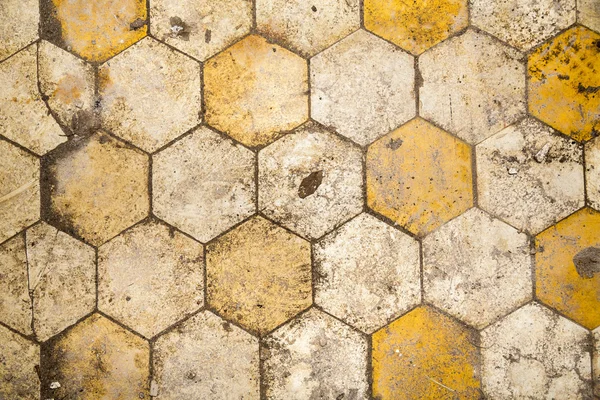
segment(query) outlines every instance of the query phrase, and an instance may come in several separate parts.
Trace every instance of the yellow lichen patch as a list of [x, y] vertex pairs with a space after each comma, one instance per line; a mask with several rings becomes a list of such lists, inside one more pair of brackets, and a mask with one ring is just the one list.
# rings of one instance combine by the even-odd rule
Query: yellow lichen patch
[[417, 118], [378, 140], [367, 151], [367, 201], [370, 208], [418, 235], [425, 235], [452, 218], [458, 216], [473, 205], [471, 161], [471, 151], [470, 146], [424, 120]]
[[589, 329], [594, 329], [600, 325], [600, 212], [588, 208], [584, 208], [541, 233], [536, 238], [537, 252], [535, 257], [536, 261], [536, 294], [540, 300]]
[[145, 36], [147, 30], [145, 22], [147, 18], [146, 0], [45, 0], [51, 2], [52, 16], [56, 25], [54, 32], [60, 31], [60, 37], [53, 38], [83, 58], [90, 61], [102, 62], [120, 52]]
[[600, 134], [600, 34], [579, 26], [570, 29], [540, 47], [530, 55], [528, 62], [529, 86], [529, 110], [533, 115], [549, 125], [579, 141], [587, 140]]
[[308, 117], [308, 75], [306, 61], [285, 49], [270, 43], [260, 36], [252, 35], [239, 42], [207, 62], [204, 69], [206, 120], [209, 124], [249, 146], [258, 146], [267, 144], [274, 140], [284, 131], [291, 130], [305, 121]]
[[374, 33], [394, 43], [413, 54], [417, 55], [466, 27], [468, 23], [468, 9], [466, 0], [418, 0], [414, 1], [394, 0], [365, 0], [364, 11], [365, 27]]
[[377, 332], [373, 336], [373, 394], [376, 399], [384, 400], [391, 399], [480, 399], [479, 369], [480, 365], [476, 333], [466, 328], [453, 319], [442, 314], [429, 307], [419, 307]]
[[309, 243], [261, 217], [255, 217], [223, 236], [207, 247], [207, 287], [209, 304], [226, 318], [232, 319], [250, 330], [263, 334], [268, 332], [311, 305], [311, 260]]

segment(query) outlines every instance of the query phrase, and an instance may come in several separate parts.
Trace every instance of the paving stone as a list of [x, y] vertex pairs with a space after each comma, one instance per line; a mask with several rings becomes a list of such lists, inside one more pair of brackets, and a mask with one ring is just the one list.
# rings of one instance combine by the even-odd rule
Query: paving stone
[[576, 18], [576, 0], [473, 0], [471, 4], [471, 20], [474, 25], [490, 33], [511, 45], [523, 50], [527, 50], [539, 44], [575, 22]]
[[477, 347], [479, 338], [476, 332], [465, 327], [456, 321], [430, 307], [421, 306], [415, 309], [373, 335], [373, 394], [375, 398], [384, 400], [401, 398], [410, 399], [449, 399], [453, 398], [480, 399], [480, 359]]
[[600, 212], [588, 208], [584, 208], [539, 234], [536, 238], [537, 251], [535, 256], [536, 266], [536, 293], [539, 300], [589, 329], [593, 329], [600, 326], [600, 235]]
[[531, 258], [529, 252], [529, 241], [526, 235], [518, 232], [513, 228], [477, 209], [473, 208], [440, 228], [423, 240], [423, 283], [425, 300], [479, 329], [520, 306], [532, 298], [531, 267]]
[[578, 22], [596, 31], [600, 31], [600, 7], [596, 0], [577, 0]]
[[466, 0], [441, 0], [408, 2], [399, 0], [364, 0], [364, 19], [365, 27], [376, 34], [410, 52], [417, 55], [463, 29], [467, 27], [469, 21], [468, 14], [468, 4]]
[[535, 398], [560, 399], [591, 399], [591, 376], [590, 353], [587, 330], [555, 314], [534, 302], [521, 308], [500, 321], [483, 330], [481, 334], [482, 368], [483, 391], [486, 396], [496, 399]]
[[37, 0], [4, 0], [0, 6], [0, 60], [5, 59], [36, 40], [38, 36], [39, 14], [39, 8]]
[[363, 30], [359, 30], [335, 45], [311, 59], [311, 114], [314, 119], [331, 128], [361, 145], [365, 145], [394, 129], [414, 116], [416, 112], [414, 85], [414, 58], [390, 44]]
[[308, 119], [308, 75], [306, 61], [282, 47], [270, 43], [260, 36], [250, 35], [205, 63], [204, 68], [204, 90], [207, 123], [248, 146], [263, 146], [273, 141], [285, 131], [291, 130]]
[[476, 146], [477, 160], [477, 174], [478, 202], [483, 209], [501, 218], [520, 230], [537, 233], [580, 208], [584, 205], [584, 186], [582, 160], [582, 147], [575, 142], [558, 135], [554, 130], [532, 118], [528, 118], [508, 127]]
[[257, 332], [262, 335], [272, 330], [311, 305], [311, 255], [309, 243], [261, 217], [254, 217], [211, 243], [207, 247], [207, 292], [209, 305], [225, 318], [232, 320], [253, 332]]
[[203, 246], [191, 239], [162, 223], [151, 221], [134, 226], [100, 247], [98, 253], [98, 308], [148, 338], [152, 337], [179, 320], [203, 306], [204, 294], [204, 283]]
[[39, 155], [44, 154], [66, 140], [64, 133], [51, 115], [38, 89], [37, 76], [37, 68], [36, 46], [31, 45], [6, 61], [0, 64], [0, 105], [0, 131], [3, 136], [25, 147]]
[[263, 351], [265, 355], [264, 369], [267, 398], [292, 400], [309, 399], [367, 399], [367, 339], [341, 322], [313, 308], [297, 319], [279, 328], [265, 339]]
[[252, 25], [252, 2], [248, 0], [210, 0], [201, 2], [194, 0], [150, 0], [150, 17], [153, 36], [202, 61], [203, 61], [229, 46], [248, 33]]
[[41, 0], [41, 7], [44, 17], [42, 23], [42, 37], [51, 41], [89, 61], [102, 62], [110, 58], [125, 49], [145, 36], [147, 31], [147, 17], [146, 0], [107, 0], [85, 1], [59, 0]]
[[233, 141], [218, 134], [205, 127], [200, 127], [189, 135], [160, 152], [153, 157], [153, 208], [155, 215], [191, 235], [202, 242], [206, 242], [253, 214], [255, 210], [256, 191], [255, 186], [255, 157], [253, 153]]
[[239, 399], [259, 399], [259, 340], [237, 327], [232, 325], [208, 311], [203, 311], [178, 326], [173, 330], [157, 339], [153, 353], [153, 371], [159, 387], [159, 399], [171, 399], [194, 398], [212, 400], [219, 400], [225, 397]]
[[597, 88], [600, 87], [600, 74], [597, 69], [600, 64], [600, 52], [597, 44], [600, 40], [600, 34], [580, 26], [576, 26], [564, 32], [536, 49], [528, 58], [528, 73], [529, 113], [561, 132], [579, 141], [589, 140], [600, 132], [600, 95]]
[[316, 124], [311, 123], [303, 126], [259, 152], [259, 210], [264, 214], [304, 237], [317, 238], [361, 212], [363, 207], [362, 192], [362, 154], [358, 148], [328, 132]]
[[28, 276], [25, 243], [23, 235], [19, 235], [1, 244], [0, 249], [0, 295], [0, 321], [25, 335], [33, 335], [31, 300], [29, 296], [28, 285]]
[[311, 56], [323, 50], [360, 27], [360, 8], [358, 0], [323, 0], [316, 2], [308, 2], [300, 0], [256, 0], [256, 14], [257, 28], [261, 33], [273, 38], [303, 55]]
[[39, 346], [23, 338], [0, 325], [0, 377], [0, 398], [5, 399], [13, 399], [32, 400], [39, 399], [40, 386], [38, 376], [35, 369], [39, 367], [40, 352]]
[[594, 392], [596, 396], [600, 396], [600, 327], [593, 332], [593, 339], [595, 344], [595, 348], [593, 354], [593, 379], [595, 383]]
[[138, 150], [123, 143], [100, 131], [91, 136], [72, 141], [70, 147], [65, 147], [46, 161], [45, 169], [47, 175], [43, 181], [47, 195], [45, 209], [46, 217], [65, 230], [73, 233], [93, 245], [99, 245], [146, 216], [149, 209], [149, 202], [147, 189], [148, 179], [148, 157]]
[[[149, 346], [147, 342], [100, 315], [94, 314], [81, 322], [62, 335], [46, 343], [42, 349], [42, 398], [81, 399], [85, 400], [132, 399], [149, 399], [148, 387], [149, 381]], [[61, 385], [53, 390], [50, 385], [55, 381]]]
[[420, 302], [421, 298], [419, 246], [416, 240], [367, 214], [361, 214], [335, 231], [327, 235], [314, 246], [314, 256], [316, 280], [315, 295], [315, 302], [329, 312], [362, 331], [370, 333], [386, 324], [389, 320], [399, 316]]
[[473, 205], [473, 195], [470, 146], [418, 117], [378, 140], [369, 147], [367, 154], [366, 172], [367, 192], [367, 203], [370, 208], [410, 231], [421, 236], [430, 232], [449, 220], [459, 215]]
[[420, 115], [472, 144], [478, 143], [516, 121], [525, 114], [525, 74], [521, 53], [503, 44], [484, 34], [469, 29], [466, 33], [449, 39], [419, 57], [419, 69], [423, 79], [423, 83], [420, 89]]
[[585, 148], [586, 170], [586, 182], [587, 196], [592, 206], [600, 211], [600, 139], [596, 139], [587, 143]]

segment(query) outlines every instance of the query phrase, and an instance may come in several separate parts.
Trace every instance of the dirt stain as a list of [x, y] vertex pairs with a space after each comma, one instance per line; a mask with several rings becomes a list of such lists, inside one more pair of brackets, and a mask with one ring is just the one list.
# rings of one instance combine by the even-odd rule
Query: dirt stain
[[596, 247], [587, 247], [576, 254], [573, 258], [573, 262], [578, 273], [582, 278], [589, 279], [593, 277], [595, 273], [600, 273], [600, 248]]
[[298, 196], [303, 199], [315, 193], [315, 192], [321, 184], [323, 179], [323, 170], [318, 170], [320, 171], [315, 171], [311, 173], [306, 177], [302, 181], [299, 187], [298, 192]]

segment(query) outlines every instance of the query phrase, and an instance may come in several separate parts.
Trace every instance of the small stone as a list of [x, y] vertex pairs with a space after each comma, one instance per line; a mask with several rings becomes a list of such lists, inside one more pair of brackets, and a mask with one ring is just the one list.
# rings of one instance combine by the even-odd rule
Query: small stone
[[545, 161], [549, 151], [551, 147], [551, 143], [547, 143], [534, 155], [535, 160], [539, 163], [543, 163]]
[[520, 171], [516, 168], [512, 167], [508, 169], [509, 176], [510, 175], [515, 175]]
[[158, 396], [158, 391], [159, 391], [157, 382], [154, 380], [152, 380], [150, 386], [150, 395], [151, 397], [155, 397]]
[[57, 381], [53, 381], [55, 382], [51, 382], [49, 386], [51, 390], [52, 389], [56, 389], [61, 387], [60, 383]]

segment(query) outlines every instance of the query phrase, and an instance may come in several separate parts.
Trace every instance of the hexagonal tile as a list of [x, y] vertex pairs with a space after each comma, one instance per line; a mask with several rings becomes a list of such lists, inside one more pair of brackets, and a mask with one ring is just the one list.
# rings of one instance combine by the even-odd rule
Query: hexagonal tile
[[148, 157], [138, 150], [119, 141], [100, 131], [92, 136], [75, 140], [45, 160], [44, 170], [46, 175], [42, 181], [45, 185], [44, 200], [45, 219], [82, 238], [93, 245], [99, 245], [146, 216], [149, 210], [149, 201], [147, 188], [148, 180]]
[[250, 35], [205, 63], [204, 70], [206, 121], [212, 126], [224, 132], [248, 146], [261, 146], [270, 143], [285, 131], [292, 129], [304, 122], [308, 117], [308, 77], [306, 61], [285, 49], [270, 43], [260, 36]]
[[247, 399], [259, 399], [259, 340], [237, 327], [232, 325], [208, 311], [203, 311], [181, 324], [174, 330], [158, 338], [155, 345], [153, 355], [153, 376], [156, 380], [161, 399], [199, 398], [209, 400], [221, 400], [225, 394], [228, 398]]
[[39, 16], [39, 6], [37, 0], [4, 0], [0, 6], [0, 60], [4, 59], [36, 40], [38, 36]]
[[600, 211], [600, 139], [596, 139], [587, 143], [585, 149], [586, 171], [585, 170], [586, 178], [586, 182], [587, 196], [592, 206]]
[[98, 251], [98, 308], [146, 337], [150, 338], [187, 315], [202, 307], [204, 298], [204, 283], [203, 246], [164, 224], [153, 221], [147, 221], [128, 230], [101, 246]]
[[200, 123], [201, 96], [200, 87], [200, 65], [195, 61], [170, 49], [152, 38], [145, 38], [102, 66], [99, 71], [99, 90], [102, 105], [100, 112], [103, 127], [148, 152], [153, 152]]
[[593, 332], [593, 335], [595, 347], [593, 351], [593, 378], [595, 382], [595, 395], [600, 397], [600, 327]]
[[50, 113], [38, 89], [37, 76], [37, 68], [36, 46], [31, 45], [0, 65], [0, 108], [2, 112], [0, 116], [0, 131], [3, 136], [25, 147], [39, 155], [44, 154], [61, 143], [67, 140], [63, 132]]
[[32, 335], [32, 313], [31, 300], [29, 296], [27, 263], [25, 243], [23, 235], [19, 235], [7, 241], [0, 246], [0, 293], [0, 321], [14, 329], [26, 335]]
[[266, 385], [266, 396], [270, 399], [298, 400], [303, 399], [360, 399], [367, 398], [367, 339], [341, 322], [313, 308], [296, 320], [281, 327], [266, 338], [263, 344], [264, 364], [264, 381]]
[[199, 2], [195, 0], [150, 0], [150, 17], [153, 35], [161, 40], [198, 59], [203, 61], [232, 44], [238, 39], [249, 33], [252, 23], [252, 2], [248, 0], [212, 0]]
[[478, 339], [477, 333], [464, 327], [456, 321], [429, 307], [418, 307], [373, 335], [373, 394], [375, 398], [384, 400], [401, 398], [412, 399], [430, 398], [435, 399], [450, 398], [479, 399], [480, 389], [479, 377], [480, 359], [477, 347]]
[[593, 329], [600, 326], [600, 235], [600, 212], [588, 208], [584, 208], [537, 235], [536, 240], [537, 251], [535, 256], [536, 264], [536, 294], [540, 301], [550, 306], [589, 329]]
[[472, 144], [478, 143], [516, 121], [525, 114], [525, 74], [521, 53], [481, 33], [469, 29], [466, 33], [448, 40], [419, 57], [419, 67], [423, 80], [423, 84], [420, 89], [420, 115]]
[[591, 29], [598, 31], [600, 31], [600, 8], [596, 0], [577, 0], [578, 22], [586, 26]]
[[532, 296], [531, 259], [529, 252], [529, 241], [526, 235], [518, 232], [508, 225], [491, 217], [478, 209], [473, 208], [440, 228], [423, 240], [423, 274], [424, 298], [428, 301], [462, 320], [479, 329], [487, 325], [500, 316], [504, 315], [528, 301]]
[[153, 157], [153, 210], [156, 216], [190, 234], [202, 242], [207, 242], [216, 236], [254, 213], [256, 193], [255, 184], [255, 155], [242, 146], [204, 127], [200, 127], [190, 135], [170, 146]]
[[4, 241], [35, 222], [40, 216], [40, 171], [39, 160], [33, 156], [5, 141], [0, 139], [0, 242]]
[[481, 338], [483, 391], [487, 396], [502, 399], [524, 398], [585, 399], [591, 398], [591, 379], [590, 351], [587, 331], [536, 303], [532, 303], [521, 308], [505, 318], [482, 331]]
[[289, 1], [285, 0], [256, 0], [256, 18], [258, 31], [268, 36], [272, 36], [283, 43], [301, 54], [310, 56], [324, 49], [360, 27], [360, 9], [358, 0], [323, 0], [313, 3], [300, 0]]
[[2, 378], [0, 381], [0, 398], [5, 399], [39, 399], [40, 386], [38, 375], [35, 368], [39, 368], [40, 351], [38, 345], [25, 339], [0, 325], [0, 375]]
[[398, 0], [364, 0], [364, 22], [367, 29], [407, 50], [416, 55], [433, 46], [466, 27], [468, 23], [468, 8], [466, 0], [449, 0], [417, 1], [409, 2]]
[[333, 135], [317, 125], [311, 123], [302, 127], [259, 152], [259, 210], [300, 235], [311, 238], [317, 238], [360, 212], [363, 208], [362, 191], [362, 155], [359, 149]]
[[531, 114], [556, 129], [578, 141], [588, 140], [600, 133], [600, 94], [597, 89], [600, 85], [600, 72], [597, 67], [600, 63], [600, 52], [597, 45], [600, 40], [600, 34], [577, 25], [537, 48], [528, 58], [529, 94], [529, 110]]
[[95, 62], [102, 62], [122, 51], [145, 36], [147, 31], [146, 21], [147, 17], [146, 0], [98, 0], [90, 2], [86, 1], [56, 0], [41, 0], [41, 7], [44, 17], [41, 25], [42, 37], [47, 39], [87, 60]]
[[471, 18], [474, 25], [490, 33], [511, 45], [525, 51], [542, 42], [575, 22], [576, 16], [576, 0], [527, 0], [523, 1], [511, 0], [473, 0], [471, 6]]
[[370, 333], [386, 324], [389, 319], [400, 315], [420, 302], [421, 296], [419, 250], [418, 242], [410, 237], [367, 214], [361, 214], [335, 231], [325, 236], [314, 248], [314, 258], [316, 272], [315, 302], [329, 312], [365, 332]]
[[250, 330], [263, 334], [273, 329], [311, 305], [311, 255], [309, 243], [283, 229], [260, 217], [254, 217], [211, 243], [207, 247], [207, 291], [209, 305], [226, 318], [231, 319]]
[[555, 222], [567, 216], [584, 205], [584, 186], [582, 160], [582, 148], [575, 142], [557, 135], [554, 130], [530, 117], [518, 123], [508, 127], [478, 145], [476, 149], [477, 157], [477, 184], [479, 205], [484, 209], [508, 222], [520, 230], [524, 230], [535, 233], [539, 232]]
[[470, 146], [418, 117], [369, 146], [367, 154], [367, 203], [370, 208], [418, 235], [424, 235], [440, 226], [445, 222], [459, 215], [473, 205], [473, 196]]
[[[76, 325], [64, 334], [46, 343], [42, 349], [42, 398], [73, 398], [89, 400], [96, 399], [140, 399], [149, 398], [148, 384], [149, 380], [149, 346], [146, 341], [124, 329], [99, 314], [94, 314]], [[60, 382], [60, 387], [54, 389], [50, 386], [52, 382]]]
[[334, 129], [343, 135], [362, 145], [366, 145], [412, 118], [416, 111], [414, 87], [414, 58], [373, 35], [361, 29], [320, 54], [311, 59], [311, 114], [314, 119]]

